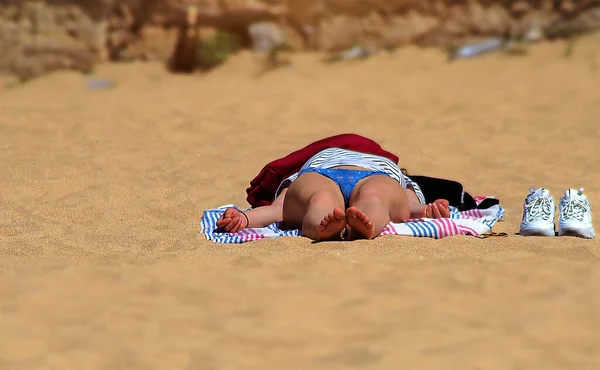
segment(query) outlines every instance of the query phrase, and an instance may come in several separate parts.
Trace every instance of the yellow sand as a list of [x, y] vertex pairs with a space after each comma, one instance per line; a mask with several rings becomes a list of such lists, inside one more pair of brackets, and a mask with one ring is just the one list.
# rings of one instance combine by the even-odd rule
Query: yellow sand
[[[448, 64], [440, 51], [408, 48], [362, 62], [324, 66], [316, 55], [294, 56], [294, 66], [258, 77], [253, 56], [244, 53], [210, 75], [169, 76], [158, 63], [100, 67], [94, 76], [118, 81], [114, 90], [88, 90], [83, 76], [61, 72], [0, 93], [0, 368], [5, 369], [472, 369], [600, 369], [600, 241], [568, 237], [526, 238], [516, 235], [529, 186], [549, 188], [557, 200], [566, 188], [584, 186], [592, 205], [600, 208], [600, 53], [598, 36], [581, 40], [571, 58], [564, 58], [565, 43], [534, 45], [526, 58], [496, 55]], [[412, 173], [460, 180], [471, 194], [498, 196], [508, 215], [494, 230], [508, 232], [509, 238], [484, 240], [463, 236], [440, 240], [388, 236], [369, 241], [313, 244], [306, 238], [282, 238], [239, 245], [209, 243], [199, 231], [199, 222], [204, 209], [230, 203], [245, 206], [245, 189], [264, 164], [322, 137], [352, 131], [370, 137], [401, 156], [401, 164]]]

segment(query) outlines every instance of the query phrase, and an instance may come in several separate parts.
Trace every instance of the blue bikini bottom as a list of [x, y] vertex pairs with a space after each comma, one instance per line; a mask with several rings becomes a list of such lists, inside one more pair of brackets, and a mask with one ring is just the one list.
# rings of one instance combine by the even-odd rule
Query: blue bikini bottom
[[332, 180], [339, 186], [345, 202], [346, 207], [348, 207], [351, 194], [354, 188], [359, 181], [365, 178], [375, 175], [381, 175], [390, 176], [382, 171], [357, 170], [345, 169], [333, 169], [309, 168], [301, 171], [299, 175], [304, 173], [313, 172], [320, 174]]

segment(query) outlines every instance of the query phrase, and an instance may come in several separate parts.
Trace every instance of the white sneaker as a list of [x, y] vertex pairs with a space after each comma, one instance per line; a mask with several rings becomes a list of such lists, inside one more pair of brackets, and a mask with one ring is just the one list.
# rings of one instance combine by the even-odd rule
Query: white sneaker
[[548, 190], [544, 188], [535, 189], [530, 187], [530, 193], [525, 199], [523, 216], [519, 234], [523, 236], [555, 236], [555, 229], [554, 219], [556, 208], [555, 203]]
[[576, 236], [591, 239], [595, 237], [595, 234], [592, 223], [591, 207], [587, 197], [583, 193], [583, 187], [578, 190], [570, 189], [565, 191], [564, 196], [560, 198], [559, 230], [558, 233], [559, 236]]

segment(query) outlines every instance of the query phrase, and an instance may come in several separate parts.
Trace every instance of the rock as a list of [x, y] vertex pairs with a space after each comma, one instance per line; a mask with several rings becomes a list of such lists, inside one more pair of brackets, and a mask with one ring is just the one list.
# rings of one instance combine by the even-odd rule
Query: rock
[[600, 6], [581, 13], [576, 16], [565, 18], [558, 18], [544, 29], [546, 34], [549, 39], [566, 38], [570, 38], [575, 37], [592, 30], [600, 30]]
[[370, 57], [375, 51], [373, 47], [372, 47], [358, 45], [351, 48], [340, 53], [340, 58], [343, 60], [351, 60], [364, 59]]
[[[218, 30], [238, 36], [243, 46], [263, 50], [269, 45], [282, 42], [296, 49], [316, 49], [339, 52], [358, 44], [376, 48], [393, 48], [412, 43], [441, 46], [466, 42], [471, 38], [494, 37], [509, 34], [536, 41], [545, 35], [550, 38], [564, 37], [600, 28], [600, 2], [589, 0], [541, 0], [535, 1], [513, 0], [430, 0], [130, 0], [24, 0], [16, 1], [0, 0], [0, 71], [17, 71], [23, 77], [47, 72], [53, 68], [88, 68], [90, 61], [144, 59], [169, 60], [178, 44], [178, 32], [185, 23], [188, 6], [195, 4], [198, 8], [197, 20], [198, 26], [211, 32]], [[540, 20], [540, 26], [532, 26], [533, 17]], [[199, 31], [199, 40], [205, 39], [203, 32]]]
[[517, 1], [510, 6], [510, 12], [515, 15], [517, 16], [521, 16], [530, 11], [531, 7], [527, 1]]
[[567, 0], [561, 2], [560, 9], [563, 13], [570, 14], [574, 13], [576, 9], [576, 7], [574, 3], [571, 1]]
[[362, 32], [362, 28], [360, 23], [360, 19], [354, 16], [346, 15], [338, 15], [321, 21], [318, 30], [318, 48], [323, 50], [332, 51], [339, 51], [350, 47], [354, 44], [361, 41]]
[[272, 22], [261, 22], [259, 23], [254, 23], [248, 26], [248, 33], [250, 36], [252, 44], [252, 48], [255, 53], [261, 54], [265, 54], [273, 50], [278, 47], [283, 46], [286, 42], [283, 32], [279, 26]]
[[0, 71], [9, 72], [24, 80], [29, 79], [48, 72], [60, 69], [74, 69], [82, 71], [89, 71], [95, 62], [101, 59], [105, 44], [104, 39], [97, 36], [104, 34], [103, 21], [105, 14], [101, 11], [109, 4], [97, 0], [83, 1], [78, 4], [73, 2], [56, 5], [51, 5], [42, 1], [24, 1], [0, 5]]
[[498, 38], [492, 38], [487, 40], [475, 43], [472, 43], [462, 46], [449, 56], [449, 60], [466, 59], [493, 52], [498, 51], [505, 48], [506, 44], [505, 40]]
[[531, 27], [526, 31], [524, 36], [524, 40], [528, 42], [536, 42], [541, 40], [544, 38], [544, 34], [541, 22], [539, 19], [534, 18], [532, 21]]
[[87, 79], [86, 84], [87, 88], [91, 90], [103, 90], [115, 88], [116, 84], [113, 80], [105, 79]]

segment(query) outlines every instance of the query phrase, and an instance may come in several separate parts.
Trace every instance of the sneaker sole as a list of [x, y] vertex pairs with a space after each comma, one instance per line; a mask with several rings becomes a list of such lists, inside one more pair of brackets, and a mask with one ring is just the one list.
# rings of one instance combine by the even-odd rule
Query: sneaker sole
[[555, 233], [554, 228], [550, 229], [532, 228], [531, 229], [525, 228], [521, 228], [519, 232], [519, 235], [524, 236], [555, 236]]
[[593, 227], [589, 226], [578, 227], [576, 226], [564, 226], [559, 229], [558, 236], [571, 236], [584, 238], [589, 239], [595, 239], [595, 233]]

